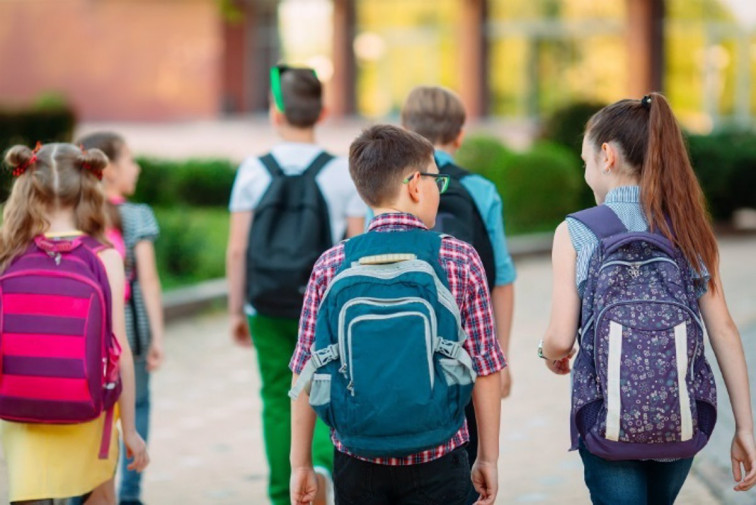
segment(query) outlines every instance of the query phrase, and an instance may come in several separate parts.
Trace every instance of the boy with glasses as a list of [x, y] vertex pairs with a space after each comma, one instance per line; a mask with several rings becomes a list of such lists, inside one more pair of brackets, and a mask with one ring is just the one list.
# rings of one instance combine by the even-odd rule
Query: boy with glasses
[[[298, 341], [290, 366], [293, 372], [291, 504], [308, 505], [319, 489], [312, 466], [311, 442], [316, 413], [329, 423], [336, 448], [334, 467], [336, 502], [340, 505], [465, 505], [471, 477], [483, 505], [493, 505], [498, 489], [500, 390], [499, 371], [507, 365], [496, 338], [483, 266], [472, 245], [432, 231], [441, 195], [450, 178], [439, 172], [433, 157], [433, 146], [421, 136], [394, 126], [378, 125], [365, 130], [350, 146], [349, 169], [358, 191], [375, 215], [367, 233], [339, 244], [325, 252], [314, 266], [305, 296]], [[469, 438], [464, 412], [471, 394], [475, 405], [480, 437], [476, 464], [470, 469], [465, 446]], [[406, 291], [427, 278], [425, 295]], [[348, 297], [350, 288], [362, 294]], [[426, 307], [434, 316], [425, 318]]]

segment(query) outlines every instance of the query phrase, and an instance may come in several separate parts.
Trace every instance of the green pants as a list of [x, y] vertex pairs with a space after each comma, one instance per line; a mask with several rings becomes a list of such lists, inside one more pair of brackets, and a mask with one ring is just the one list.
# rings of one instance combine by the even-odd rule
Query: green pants
[[[261, 393], [263, 408], [262, 416], [265, 447], [270, 473], [268, 492], [273, 505], [290, 505], [289, 489], [290, 469], [291, 401], [287, 394], [291, 386], [292, 374], [288, 367], [289, 362], [295, 348], [298, 332], [298, 320], [271, 317], [259, 315], [249, 317], [250, 331], [257, 354], [257, 358], [262, 381]], [[332, 471], [333, 461], [333, 448], [328, 427], [318, 418], [315, 428], [313, 442], [313, 465]]]

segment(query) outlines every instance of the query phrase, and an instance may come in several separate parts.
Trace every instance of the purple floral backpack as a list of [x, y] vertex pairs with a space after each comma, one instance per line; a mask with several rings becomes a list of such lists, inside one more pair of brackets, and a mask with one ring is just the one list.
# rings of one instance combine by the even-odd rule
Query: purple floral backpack
[[571, 421], [572, 449], [578, 448], [578, 436], [591, 453], [608, 460], [669, 459], [692, 457], [706, 445], [716, 423], [716, 389], [711, 369], [704, 356], [704, 331], [690, 268], [681, 251], [660, 233], [628, 231], [616, 214], [605, 204], [569, 215], [593, 231], [601, 243], [589, 263], [589, 271], [583, 296], [579, 337], [580, 350], [574, 364]]

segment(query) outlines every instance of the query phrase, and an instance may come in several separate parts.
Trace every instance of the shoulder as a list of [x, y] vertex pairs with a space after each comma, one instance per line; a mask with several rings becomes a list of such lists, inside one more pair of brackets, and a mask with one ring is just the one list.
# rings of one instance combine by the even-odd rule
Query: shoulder
[[237, 183], [247, 183], [258, 178], [270, 177], [262, 163], [259, 156], [249, 156], [243, 160], [237, 169], [236, 180]]
[[321, 272], [326, 270], [339, 268], [343, 262], [345, 257], [345, 247], [348, 240], [344, 240], [333, 246], [321, 254], [321, 255], [313, 266], [313, 276]]
[[123, 259], [119, 253], [113, 247], [107, 247], [100, 250], [96, 253], [102, 262], [109, 278], [112, 279], [117, 279], [117, 275], [123, 276], [124, 269], [123, 264]]
[[318, 177], [327, 177], [344, 176], [349, 177], [348, 160], [342, 156], [337, 156], [330, 153], [333, 157], [323, 168]]
[[476, 250], [471, 244], [448, 235], [442, 235], [441, 239], [440, 260], [451, 261], [469, 267], [478, 268], [482, 269], [482, 263]]

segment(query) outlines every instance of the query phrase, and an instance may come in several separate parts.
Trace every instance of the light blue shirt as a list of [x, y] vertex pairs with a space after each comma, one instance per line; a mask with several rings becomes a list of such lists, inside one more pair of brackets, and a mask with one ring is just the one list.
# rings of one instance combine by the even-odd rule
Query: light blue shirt
[[[640, 200], [640, 186], [622, 186], [612, 189], [606, 196], [604, 202], [619, 218], [628, 231], [637, 232], [647, 231], [649, 227]], [[579, 297], [583, 297], [584, 285], [588, 275], [589, 262], [599, 244], [599, 240], [593, 232], [581, 222], [568, 216], [566, 220], [572, 244], [577, 253], [576, 274], [576, 281]], [[704, 269], [704, 275], [700, 276], [693, 270], [693, 276], [696, 281], [696, 290], [699, 297], [705, 293], [710, 274]]]

